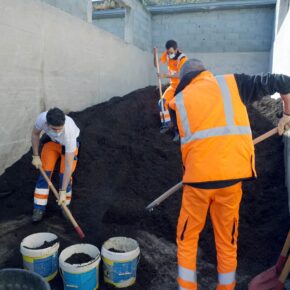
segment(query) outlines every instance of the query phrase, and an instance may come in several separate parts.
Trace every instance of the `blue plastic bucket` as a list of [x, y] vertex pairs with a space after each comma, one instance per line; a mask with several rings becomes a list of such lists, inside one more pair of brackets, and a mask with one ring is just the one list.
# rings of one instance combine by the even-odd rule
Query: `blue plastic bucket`
[[134, 284], [136, 280], [137, 265], [139, 261], [140, 249], [137, 241], [133, 239], [124, 237], [116, 237], [108, 239], [103, 245], [101, 252], [102, 256], [104, 272], [104, 281], [115, 286], [115, 287], [120, 288], [127, 287]]
[[[97, 247], [89, 244], [77, 244], [72, 246], [71, 246], [62, 251], [59, 257], [59, 261], [60, 269], [63, 280], [64, 286], [64, 290], [78, 289], [79, 290], [96, 290], [99, 286], [99, 273], [100, 253]], [[88, 255], [92, 257], [92, 260], [86, 263], [80, 264], [70, 264], [65, 261], [74, 254], [78, 253], [83, 253]]]
[[36, 233], [24, 238], [22, 242], [21, 241], [20, 251], [23, 257], [23, 264], [24, 268], [40, 275], [47, 281], [51, 280], [57, 275], [58, 271], [58, 256], [59, 242], [57, 242], [51, 246], [43, 249], [33, 249], [42, 246], [46, 242], [50, 242], [57, 239], [57, 235], [50, 233]]

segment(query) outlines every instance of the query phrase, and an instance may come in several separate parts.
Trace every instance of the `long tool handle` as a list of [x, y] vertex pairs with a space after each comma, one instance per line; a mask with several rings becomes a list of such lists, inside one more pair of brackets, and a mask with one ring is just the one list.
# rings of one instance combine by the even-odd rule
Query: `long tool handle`
[[[61, 205], [66, 215], [71, 222], [76, 231], [80, 237], [82, 239], [86, 236], [72, 215], [70, 211], [66, 205], [64, 204], [63, 204]], [[39, 169], [44, 178], [48, 184], [50, 188], [54, 194], [57, 200], [59, 199], [59, 195], [57, 191], [52, 183], [45, 172], [41, 166]]]
[[[161, 103], [160, 103], [162, 114], [162, 118], [165, 123], [165, 117], [163, 105], [162, 100], [162, 94], [163, 96], [162, 89], [162, 85], [160, 77], [158, 77], [159, 92]], [[160, 69], [159, 65], [158, 52], [157, 47], [155, 47], [153, 48], [154, 60], [156, 65], [157, 73], [160, 74]]]
[[281, 273], [286, 261], [286, 257], [288, 253], [290, 246], [290, 231], [289, 229], [288, 234], [283, 247], [280, 255], [275, 266], [276, 268], [277, 273]]
[[255, 145], [274, 135], [278, 133], [278, 128], [276, 127], [271, 130], [259, 136], [253, 140], [253, 144]]
[[290, 254], [287, 259], [287, 261], [282, 271], [282, 272], [279, 277], [277, 285], [275, 288], [275, 290], [283, 290], [284, 288], [284, 284], [287, 278], [290, 271]]
[[[152, 202], [146, 207], [146, 210], [150, 210], [149, 211], [153, 210], [154, 207], [158, 205], [166, 199], [171, 195], [173, 194], [182, 187], [182, 181], [180, 182], [168, 190]], [[259, 143], [272, 136], [278, 133], [278, 129], [277, 127], [261, 135], [253, 140], [254, 145]]]
[[166, 192], [156, 199], [146, 207], [146, 210], [153, 210], [154, 207], [158, 205], [171, 195], [181, 188], [182, 188], [182, 181], [180, 182], [168, 190]]

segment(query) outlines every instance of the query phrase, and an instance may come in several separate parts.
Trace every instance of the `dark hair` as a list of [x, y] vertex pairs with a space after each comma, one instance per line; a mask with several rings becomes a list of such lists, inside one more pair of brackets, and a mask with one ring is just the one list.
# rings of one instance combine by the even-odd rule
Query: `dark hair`
[[165, 47], [167, 50], [171, 48], [172, 46], [173, 49], [177, 49], [178, 46], [176, 41], [174, 40], [168, 40], [165, 45]]
[[46, 118], [48, 124], [54, 126], [63, 126], [65, 122], [65, 115], [63, 111], [56, 107], [53, 107], [55, 108], [51, 108], [47, 113]]

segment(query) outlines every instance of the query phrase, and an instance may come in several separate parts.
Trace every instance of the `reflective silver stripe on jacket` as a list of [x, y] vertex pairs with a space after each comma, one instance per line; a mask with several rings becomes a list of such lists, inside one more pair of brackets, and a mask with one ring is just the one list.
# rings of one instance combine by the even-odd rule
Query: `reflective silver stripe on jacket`
[[[181, 58], [185, 57], [186, 55], [183, 53], [181, 53], [178, 57], [177, 59], [178, 63], [180, 62]], [[168, 53], [166, 56], [167, 58], [167, 62], [170, 60], [169, 55], [168, 57]]]
[[251, 128], [248, 126], [238, 126], [234, 125], [234, 118], [232, 102], [230, 92], [225, 79], [224, 76], [216, 76], [222, 95], [226, 120], [226, 126], [221, 127], [217, 127], [205, 130], [196, 131], [195, 133], [191, 133], [190, 128], [189, 122], [186, 111], [183, 98], [183, 91], [176, 95], [176, 105], [179, 112], [180, 120], [186, 137], [181, 137], [181, 144], [183, 145], [192, 141], [212, 137], [228, 135], [246, 135], [251, 134]]
[[182, 53], [178, 56], [177, 60], [178, 58], [178, 62], [180, 62], [181, 59], [186, 56], [184, 53]]

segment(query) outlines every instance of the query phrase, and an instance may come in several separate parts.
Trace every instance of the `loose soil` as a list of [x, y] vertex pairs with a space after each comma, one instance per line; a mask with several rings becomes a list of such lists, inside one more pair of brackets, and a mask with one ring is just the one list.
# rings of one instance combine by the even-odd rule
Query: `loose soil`
[[30, 247], [24, 246], [24, 248], [36, 250], [41, 249], [45, 249], [53, 246], [60, 241], [57, 240], [59, 239], [54, 239], [56, 240], [53, 240], [49, 242], [47, 241], [43, 241], [45, 242], [41, 245], [37, 247], [31, 248], [33, 247]]
[[113, 248], [109, 248], [111, 249], [108, 249], [108, 251], [116, 253], [125, 253], [125, 251], [118, 250]]
[[[179, 145], [172, 143], [172, 136], [159, 134], [160, 121], [157, 108], [158, 92], [155, 87], [148, 87], [131, 93], [122, 98], [117, 96], [107, 102], [89, 108], [81, 112], [74, 112], [70, 114], [80, 128], [82, 146], [76, 171], [74, 175], [72, 213], [86, 234], [85, 240], [80, 241], [72, 226], [63, 219], [52, 193], [43, 222], [34, 225], [30, 221], [32, 212], [33, 194], [38, 172], [31, 166], [31, 151], [26, 154], [0, 177], [0, 190], [12, 193], [1, 198], [0, 211], [0, 267], [22, 267], [19, 245], [22, 239], [32, 233], [48, 231], [56, 234], [60, 239], [61, 250], [73, 244], [82, 242], [94, 244], [100, 249], [104, 241], [114, 236], [126, 236], [137, 240], [141, 249], [141, 259], [138, 266], [137, 283], [129, 289], [150, 290], [162, 290], [177, 289], [176, 278], [176, 255], [175, 234], [182, 193], [178, 191], [150, 213], [144, 210], [146, 206], [165, 191], [176, 184], [181, 180], [182, 170]], [[287, 191], [284, 185], [283, 145], [281, 136], [274, 136], [256, 146], [256, 161], [259, 178], [255, 181], [245, 183], [240, 213], [237, 290], [246, 290], [249, 280], [275, 263], [284, 242], [289, 228]], [[211, 225], [209, 219], [200, 237], [198, 260], [198, 277], [201, 290], [215, 289], [216, 281], [216, 256]], [[254, 138], [271, 129], [277, 124], [277, 114], [281, 109], [280, 102], [268, 99], [264, 99], [249, 108]], [[63, 289], [62, 280], [58, 277], [51, 284], [53, 290]], [[100, 289], [112, 289], [103, 282], [101, 273]]]
[[67, 259], [66, 258], [65, 262], [73, 265], [74, 264], [80, 264], [87, 263], [93, 260], [95, 258], [93, 258], [87, 254], [83, 253], [76, 253], [74, 254]]

